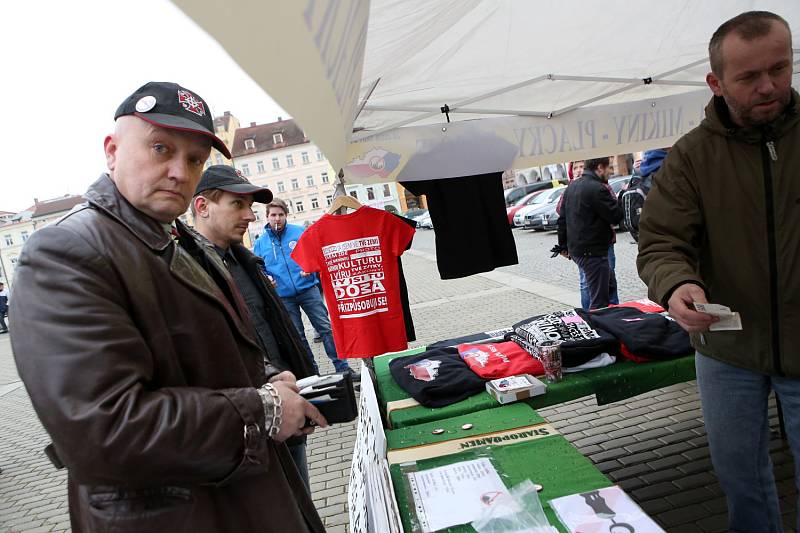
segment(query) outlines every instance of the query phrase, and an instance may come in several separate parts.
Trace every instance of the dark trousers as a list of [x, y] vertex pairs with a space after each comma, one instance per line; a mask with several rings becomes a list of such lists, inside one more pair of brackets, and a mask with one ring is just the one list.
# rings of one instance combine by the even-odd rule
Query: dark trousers
[[585, 273], [590, 299], [589, 309], [597, 309], [607, 307], [609, 304], [610, 295], [616, 292], [617, 286], [614, 272], [610, 267], [607, 254], [600, 256], [585, 256], [573, 258], [577, 264]]
[[8, 331], [8, 328], [4, 318], [5, 312], [6, 311], [0, 311], [0, 332], [3, 332]]

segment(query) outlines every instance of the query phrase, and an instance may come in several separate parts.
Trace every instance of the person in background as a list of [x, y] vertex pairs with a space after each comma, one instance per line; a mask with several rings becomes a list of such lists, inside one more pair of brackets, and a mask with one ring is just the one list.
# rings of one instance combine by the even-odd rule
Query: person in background
[[[579, 265], [579, 286], [581, 301], [581, 307], [587, 311], [590, 309], [591, 298], [585, 272]], [[570, 184], [575, 180], [581, 177], [583, 173], [585, 161], [572, 161], [569, 166], [569, 172]], [[616, 232], [612, 230], [612, 240], [609, 245], [608, 250], [608, 255], [611, 271], [615, 276], [615, 253], [614, 246], [616, 242]], [[618, 288], [615, 283], [609, 298], [609, 303], [614, 304], [619, 304]], [[562, 195], [557, 205], [556, 212], [560, 215], [565, 195]], [[613, 191], [608, 185], [606, 180], [606, 185], [613, 197]]]
[[[316, 275], [305, 273], [290, 255], [304, 231], [302, 226], [287, 223], [288, 206], [281, 200], [275, 199], [267, 205], [267, 225], [264, 232], [255, 242], [254, 253], [263, 259], [267, 273], [274, 279], [276, 289], [290, 315], [309, 356], [313, 362], [313, 353], [307, 340], [302, 319], [301, 310], [305, 312], [314, 329], [321, 336], [324, 349], [337, 372], [353, 372], [347, 362], [338, 358], [331, 327], [329, 316], [320, 292]], [[358, 377], [354, 374], [354, 381]]]
[[[797, 175], [800, 159], [800, 95], [792, 89], [793, 65], [792, 33], [787, 21], [772, 12], [750, 11], [726, 21], [714, 33], [709, 42], [710, 73], [705, 78], [713, 93], [701, 124], [678, 140], [667, 156], [642, 209], [637, 267], [652, 300], [661, 303], [681, 326], [690, 333], [696, 352], [696, 374], [713, 467], [727, 500], [730, 531], [772, 533], [784, 531], [770, 455], [768, 399], [773, 390], [781, 404], [788, 439], [795, 465], [800, 464], [800, 281], [797, 271], [800, 251], [800, 182]], [[719, 319], [694, 307], [709, 302], [723, 305], [740, 314], [723, 328], [713, 327]]]
[[596, 309], [609, 306], [610, 296], [616, 291], [616, 279], [610, 265], [608, 253], [609, 245], [613, 240], [614, 226], [622, 219], [622, 209], [607, 188], [607, 176], [611, 171], [609, 157], [586, 160], [583, 175], [572, 183], [564, 192], [558, 224], [558, 245], [564, 256], [571, 259], [585, 272], [590, 298], [589, 309]]
[[[228, 269], [248, 309], [250, 318], [258, 340], [269, 364], [281, 371], [289, 374], [289, 379], [301, 379], [316, 373], [304, 347], [284, 306], [265, 274], [263, 261], [242, 245], [242, 240], [250, 222], [256, 219], [251, 207], [254, 201], [265, 204], [272, 200], [272, 193], [267, 189], [253, 185], [234, 168], [226, 165], [212, 165], [205, 170], [195, 191], [191, 206], [198, 238], [208, 241]], [[307, 488], [309, 487], [305, 435], [288, 439], [286, 443]]]
[[8, 293], [5, 287], [3, 282], [0, 282], [0, 334], [8, 333], [8, 327], [5, 321], [5, 316], [7, 312], [8, 308]]

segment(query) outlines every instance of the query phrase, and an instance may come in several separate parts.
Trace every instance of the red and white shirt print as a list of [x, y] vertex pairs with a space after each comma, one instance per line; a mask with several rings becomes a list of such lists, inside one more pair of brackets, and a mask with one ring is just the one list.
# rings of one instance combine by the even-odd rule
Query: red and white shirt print
[[407, 349], [407, 342], [399, 286], [398, 256], [402, 255], [413, 237], [414, 229], [387, 211], [362, 207], [352, 213], [343, 215], [325, 215], [305, 231], [292, 252], [292, 257], [305, 272], [320, 272], [326, 301], [330, 315], [337, 352], [340, 358], [370, 357], [387, 352]]

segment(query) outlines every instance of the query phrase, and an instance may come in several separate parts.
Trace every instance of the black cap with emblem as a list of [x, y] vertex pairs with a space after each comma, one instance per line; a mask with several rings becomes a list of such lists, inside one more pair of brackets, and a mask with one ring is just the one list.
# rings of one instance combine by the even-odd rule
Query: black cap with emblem
[[237, 169], [227, 165], [214, 165], [207, 168], [203, 173], [200, 181], [195, 191], [194, 196], [196, 196], [207, 190], [218, 189], [237, 194], [252, 194], [256, 202], [267, 204], [273, 200], [273, 194], [269, 189], [256, 186], [251, 183], [245, 178], [241, 174]]
[[114, 116], [115, 120], [122, 116], [133, 115], [154, 125], [169, 129], [199, 133], [210, 138], [214, 147], [229, 159], [231, 158], [230, 152], [223, 142], [214, 133], [213, 119], [208, 106], [202, 98], [177, 84], [168, 82], [149, 82], [138, 89], [126, 99], [118, 108]]

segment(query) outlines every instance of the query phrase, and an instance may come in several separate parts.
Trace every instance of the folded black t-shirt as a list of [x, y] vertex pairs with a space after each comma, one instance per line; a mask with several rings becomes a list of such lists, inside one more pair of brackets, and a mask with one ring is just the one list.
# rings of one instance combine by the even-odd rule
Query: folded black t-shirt
[[688, 333], [684, 330], [673, 320], [661, 314], [655, 313], [646, 313], [634, 308], [622, 307], [615, 307], [596, 310], [587, 314], [587, 320], [596, 328], [600, 328], [607, 331], [616, 337], [627, 349], [631, 354], [637, 357], [654, 360], [664, 360], [684, 356], [693, 352]]
[[459, 401], [485, 390], [485, 381], [474, 373], [460, 357], [456, 348], [438, 348], [414, 355], [395, 359], [389, 362], [390, 371], [395, 381], [413, 398], [425, 407], [442, 407]]

